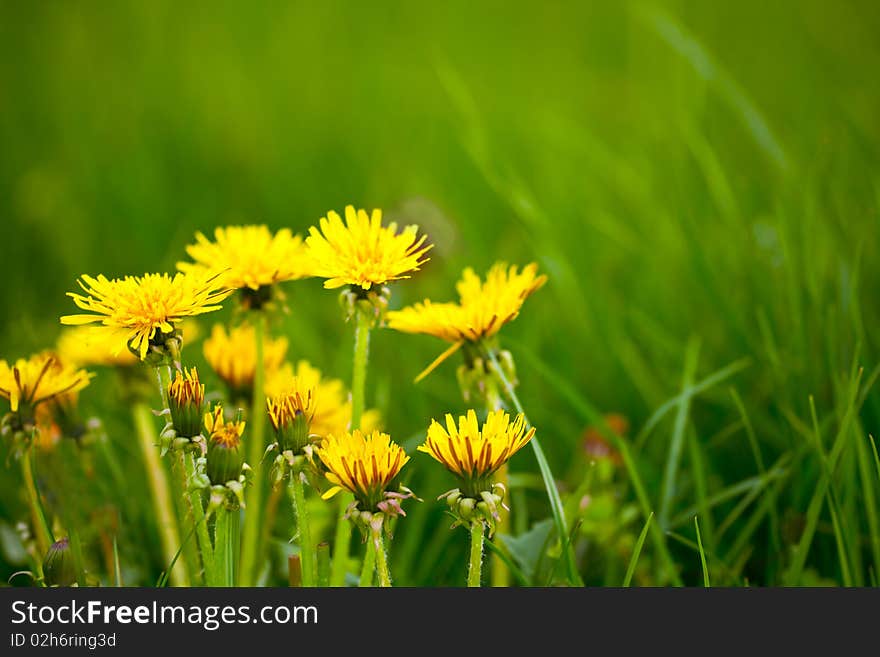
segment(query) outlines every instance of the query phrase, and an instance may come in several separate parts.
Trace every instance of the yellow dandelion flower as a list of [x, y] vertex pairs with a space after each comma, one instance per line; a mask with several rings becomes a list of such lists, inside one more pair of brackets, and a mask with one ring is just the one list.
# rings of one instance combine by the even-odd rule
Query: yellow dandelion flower
[[[255, 328], [246, 322], [227, 331], [223, 325], [217, 324], [212, 328], [211, 335], [203, 342], [203, 353], [208, 363], [217, 374], [235, 393], [245, 395], [249, 392], [253, 385], [257, 361], [256, 352]], [[263, 344], [263, 363], [267, 375], [274, 373], [283, 363], [289, 343], [286, 338], [280, 337], [276, 339], [266, 338]]]
[[274, 234], [264, 225], [217, 227], [214, 232], [214, 241], [209, 240], [202, 232], [196, 232], [196, 243], [186, 247], [187, 254], [196, 262], [178, 262], [177, 267], [181, 272], [205, 275], [218, 275], [225, 286], [238, 289], [258, 290], [261, 286], [269, 286], [279, 282], [301, 278], [307, 274], [303, 266], [304, 243], [299, 235], [293, 235], [289, 229], [283, 229]]
[[345, 208], [345, 224], [337, 212], [331, 211], [319, 221], [320, 229], [311, 226], [306, 242], [310, 275], [325, 278], [324, 287], [330, 289], [351, 285], [367, 290], [390, 281], [407, 278], [427, 261], [425, 255], [432, 245], [425, 245], [426, 235], [417, 236], [418, 227], [414, 225], [407, 226], [398, 234], [396, 222], [382, 227], [382, 211], [376, 208], [371, 215], [350, 205]]
[[39, 450], [46, 452], [50, 451], [56, 447], [63, 437], [63, 433], [61, 428], [55, 420], [51, 411], [47, 406], [42, 405], [36, 408], [35, 419], [36, 432], [34, 434], [33, 444]]
[[242, 438], [246, 424], [243, 420], [225, 422], [222, 405], [217, 404], [212, 412], [204, 414], [204, 424], [209, 436], [206, 458], [206, 473], [212, 485], [223, 485], [228, 482], [237, 480], [241, 474], [244, 461], [244, 449], [242, 443]]
[[508, 414], [502, 410], [490, 412], [481, 429], [474, 410], [469, 410], [465, 416], [460, 416], [457, 427], [452, 414], [445, 415], [445, 428], [434, 419], [430, 425], [425, 443], [418, 447], [418, 451], [426, 453], [442, 464], [460, 479], [464, 493], [475, 498], [480, 492], [491, 488], [490, 478], [509, 458], [529, 442], [535, 434], [534, 427], [527, 430], [524, 417], [521, 413], [511, 422]]
[[530, 295], [544, 285], [547, 279], [546, 275], [537, 275], [537, 263], [530, 263], [519, 272], [518, 267], [499, 262], [491, 267], [483, 282], [472, 268], [466, 268], [456, 287], [459, 294], [459, 302], [435, 303], [427, 299], [398, 311], [392, 311], [387, 314], [388, 326], [401, 332], [432, 335], [454, 344], [420, 375], [419, 379], [424, 377], [465, 343], [474, 343], [494, 337], [502, 327], [517, 317], [524, 302]]
[[469, 341], [474, 342], [496, 335], [502, 326], [516, 318], [526, 298], [542, 286], [547, 280], [546, 275], [537, 275], [537, 265], [533, 263], [518, 271], [517, 265], [508, 267], [505, 263], [496, 263], [487, 274], [485, 282], [470, 268], [465, 269], [461, 279], [456, 285], [461, 300], [457, 303], [433, 303], [429, 299], [401, 310], [388, 312], [388, 326], [402, 332], [433, 335], [449, 342]]
[[[313, 407], [310, 432], [322, 439], [330, 434], [339, 434], [350, 429], [351, 415], [351, 401], [342, 380], [334, 378], [325, 378], [320, 371], [305, 360], [300, 360], [294, 368], [289, 362], [267, 377], [265, 390], [269, 398], [276, 398], [304, 389], [313, 391]], [[360, 430], [367, 432], [379, 428], [381, 420], [379, 412], [374, 409], [368, 409], [362, 414]]]
[[19, 359], [11, 368], [5, 360], [0, 360], [0, 397], [9, 400], [12, 413], [17, 413], [21, 410], [26, 413], [23, 420], [32, 422], [34, 409], [43, 402], [74, 394], [88, 385], [90, 380], [94, 375], [86, 371], [62, 364], [52, 353], [41, 353], [26, 359]]
[[385, 494], [389, 485], [409, 459], [402, 448], [391, 440], [389, 435], [375, 430], [367, 435], [356, 429], [353, 433], [346, 432], [331, 435], [317, 447], [316, 452], [328, 471], [325, 476], [334, 485], [322, 496], [327, 499], [344, 489], [353, 493], [361, 505], [361, 511], [376, 511], [385, 499]]
[[212, 412], [205, 413], [203, 420], [205, 428], [211, 441], [215, 443], [219, 443], [229, 447], [237, 446], [240, 442], [247, 422], [241, 420], [227, 422], [224, 417], [223, 409], [221, 405], [217, 404]]
[[118, 338], [116, 353], [120, 352], [126, 345], [143, 360], [152, 346], [161, 346], [184, 318], [218, 310], [222, 307], [218, 304], [231, 294], [232, 290], [219, 288], [216, 279], [185, 275], [149, 274], [140, 277], [131, 275], [121, 279], [107, 279], [103, 274], [95, 278], [84, 274], [78, 282], [86, 294], [68, 293], [78, 307], [95, 314], [77, 314], [60, 317], [63, 325], [80, 325], [99, 322], [115, 331]]
[[120, 346], [121, 341], [120, 336], [101, 327], [76, 326], [65, 328], [61, 333], [56, 343], [56, 352], [62, 363], [78, 366], [115, 366], [124, 367], [138, 364], [138, 358], [127, 349], [121, 351]]

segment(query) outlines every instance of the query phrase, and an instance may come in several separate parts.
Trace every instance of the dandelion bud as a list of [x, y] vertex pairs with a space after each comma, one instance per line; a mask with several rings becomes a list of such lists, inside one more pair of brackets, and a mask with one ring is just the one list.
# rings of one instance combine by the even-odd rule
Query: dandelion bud
[[206, 414], [204, 420], [205, 426], [209, 434], [207, 453], [206, 473], [212, 485], [223, 485], [230, 481], [237, 480], [242, 473], [242, 468], [244, 461], [244, 450], [241, 439], [245, 426], [244, 421], [230, 422], [224, 422], [222, 406], [217, 405], [212, 413]]
[[49, 547], [43, 563], [43, 570], [45, 582], [49, 586], [59, 586], [63, 587], [72, 586], [76, 581], [76, 570], [72, 552], [69, 545], [69, 539], [65, 537], [55, 542]]
[[311, 422], [314, 416], [314, 389], [303, 387], [295, 376], [291, 392], [267, 400], [267, 407], [270, 421], [274, 429], [279, 447], [282, 452], [289, 451], [296, 455], [302, 454], [307, 446], [311, 444], [310, 429]]
[[200, 433], [201, 428], [205, 389], [204, 385], [199, 382], [198, 373], [196, 368], [182, 372], [178, 371], [168, 390], [169, 408], [174, 429], [178, 437], [185, 438], [192, 438]]

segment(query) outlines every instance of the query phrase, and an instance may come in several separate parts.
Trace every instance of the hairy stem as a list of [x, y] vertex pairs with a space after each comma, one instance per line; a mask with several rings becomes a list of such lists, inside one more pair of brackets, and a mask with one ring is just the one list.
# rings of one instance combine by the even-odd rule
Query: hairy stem
[[372, 528], [372, 534], [373, 550], [375, 554], [376, 571], [380, 587], [391, 587], [391, 580], [387, 557], [382, 534], [382, 526]]
[[470, 546], [469, 565], [467, 583], [467, 587], [480, 587], [481, 583], [481, 578], [483, 551], [484, 522], [480, 520], [471, 521], [470, 530]]
[[365, 547], [365, 551], [359, 583], [359, 587], [372, 587], [374, 581], [376, 554], [375, 545], [372, 540], [368, 540]]
[[298, 472], [290, 472], [290, 488], [299, 536], [299, 540], [302, 571], [302, 587], [314, 587], [316, 579], [315, 552], [312, 543], [309, 521], [306, 507], [303, 482]]
[[[196, 489], [187, 492], [191, 514], [195, 528], [198, 547], [201, 557], [205, 579], [213, 566], [213, 549], [207, 524], [205, 517], [201, 490]], [[196, 474], [195, 456], [189, 452], [185, 457], [186, 475], [183, 484], [186, 492], [189, 479]]]
[[[351, 430], [359, 428], [365, 404], [365, 388], [367, 368], [369, 356], [369, 344], [371, 319], [367, 312], [358, 309], [356, 316], [352, 387], [352, 401]], [[345, 570], [348, 559], [351, 536], [351, 525], [345, 517], [347, 509], [353, 498], [349, 493], [339, 494], [339, 509], [335, 534], [334, 551], [331, 569], [331, 586], [343, 586], [345, 579]]]

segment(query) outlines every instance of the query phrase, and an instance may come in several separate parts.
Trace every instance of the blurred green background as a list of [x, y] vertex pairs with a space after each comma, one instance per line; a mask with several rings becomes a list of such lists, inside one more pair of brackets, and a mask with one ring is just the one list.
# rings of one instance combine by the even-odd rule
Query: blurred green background
[[[877, 431], [880, 401], [870, 388], [878, 361], [878, 236], [880, 113], [880, 6], [871, 1], [708, 2], [178, 3], [4, 2], [0, 8], [0, 275], [0, 357], [14, 359], [54, 344], [78, 275], [171, 271], [195, 232], [242, 221], [304, 231], [329, 209], [382, 207], [389, 218], [422, 226], [436, 246], [424, 271], [393, 288], [395, 307], [427, 297], [451, 300], [462, 267], [537, 260], [551, 279], [501, 337], [517, 359], [521, 394], [564, 492], [593, 495], [569, 501], [572, 515], [586, 514], [577, 545], [586, 582], [618, 585], [648, 507], [660, 514], [660, 533], [646, 543], [636, 581], [663, 584], [675, 579], [660, 562], [658, 544], [665, 543], [685, 584], [703, 583], [692, 518], [699, 514], [712, 579], [722, 584], [873, 583], [880, 568], [878, 474], [867, 435]], [[411, 380], [444, 346], [430, 338], [385, 332], [374, 334], [367, 402], [382, 409], [387, 430], [412, 451], [432, 416], [464, 409], [450, 362], [416, 387]], [[436, 464], [417, 454], [410, 467], [409, 483], [426, 500], [398, 525], [391, 565], [400, 584], [461, 584], [464, 577], [465, 531], [453, 532], [434, 498], [454, 484]], [[286, 284], [291, 313], [272, 329], [291, 338], [290, 356], [307, 358], [329, 374], [350, 379], [350, 327], [342, 325], [336, 297], [314, 280]], [[602, 473], [585, 493], [583, 431], [605, 412], [623, 413], [631, 424], [628, 438], [644, 491], [642, 506], [626, 470]], [[101, 375], [83, 395], [84, 407], [103, 417], [121, 454], [126, 454], [127, 415], [112, 402], [112, 378]], [[5, 574], [19, 567], [10, 526], [25, 515], [16, 468], [0, 478]], [[520, 531], [548, 515], [545, 499], [526, 479]], [[528, 449], [511, 462], [514, 472], [537, 472]], [[540, 568], [528, 554], [532, 533], [513, 549], [527, 567]], [[145, 494], [134, 461], [130, 497]], [[149, 522], [124, 513], [122, 525]]]

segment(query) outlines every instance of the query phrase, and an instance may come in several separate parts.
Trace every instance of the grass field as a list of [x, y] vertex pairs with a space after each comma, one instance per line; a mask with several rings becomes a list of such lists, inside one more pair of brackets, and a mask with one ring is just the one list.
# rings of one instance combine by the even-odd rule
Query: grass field
[[[262, 223], [303, 233], [330, 209], [379, 207], [399, 224], [418, 223], [435, 246], [423, 271], [393, 286], [393, 308], [427, 298], [449, 300], [464, 266], [484, 272], [495, 260], [537, 264], [550, 278], [500, 336], [517, 361], [519, 392], [558, 482], [584, 584], [620, 586], [629, 576], [634, 585], [875, 585], [880, 577], [880, 463], [869, 436], [878, 434], [880, 247], [880, 5], [870, 2], [606, 2], [292, 3], [259, 7], [228, 2], [189, 6], [157, 0], [149, 3], [9, 2], [0, 7], [0, 276], [0, 358], [14, 360], [55, 344], [77, 276], [173, 271], [195, 232], [229, 224]], [[416, 449], [431, 418], [465, 411], [451, 360], [416, 386], [412, 379], [445, 347], [438, 340], [380, 329], [373, 335], [366, 404], [381, 410], [384, 427], [413, 457], [404, 480], [421, 498], [396, 525], [389, 557], [396, 585], [463, 586], [469, 542], [434, 499], [455, 484], [448, 474]], [[47, 505], [81, 526], [87, 569], [108, 585], [115, 538], [123, 583], [153, 585], [164, 568], [131, 421], [112, 372], [102, 370], [81, 396], [86, 414], [102, 418], [122, 475], [114, 480], [97, 454], [67, 441], [37, 458], [37, 477]], [[565, 583], [549, 507], [531, 449], [510, 460], [513, 510], [506, 549], [521, 584]], [[271, 331], [289, 337], [291, 353], [350, 383], [352, 339], [335, 297], [312, 279], [283, 284], [291, 312], [273, 321]], [[11, 460], [0, 478], [0, 580], [30, 566], [15, 525], [29, 518], [22, 481]], [[583, 435], [612, 413], [629, 422], [617, 458], [590, 460]], [[292, 514], [283, 504], [261, 582], [285, 584]], [[328, 507], [312, 496], [317, 533], [332, 534]], [[197, 343], [184, 352], [216, 389]], [[230, 305], [201, 327], [231, 316]]]

